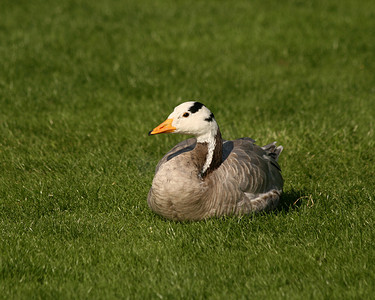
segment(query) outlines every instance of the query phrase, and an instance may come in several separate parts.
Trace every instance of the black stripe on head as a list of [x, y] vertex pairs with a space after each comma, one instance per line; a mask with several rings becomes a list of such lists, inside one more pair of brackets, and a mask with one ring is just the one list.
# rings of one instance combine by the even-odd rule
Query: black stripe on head
[[212, 112], [209, 117], [205, 119], [205, 121], [212, 122], [214, 118], [214, 114]]
[[202, 103], [198, 102], [194, 102], [194, 103], [189, 109], [189, 110], [191, 113], [195, 113], [199, 110], [204, 106]]

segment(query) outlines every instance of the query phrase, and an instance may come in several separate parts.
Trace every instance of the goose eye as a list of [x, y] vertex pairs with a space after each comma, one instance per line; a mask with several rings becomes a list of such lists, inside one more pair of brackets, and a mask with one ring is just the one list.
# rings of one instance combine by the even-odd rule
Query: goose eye
[[183, 118], [184, 116], [185, 118], [189, 116], [189, 112], [188, 114], [187, 112], [183, 114]]

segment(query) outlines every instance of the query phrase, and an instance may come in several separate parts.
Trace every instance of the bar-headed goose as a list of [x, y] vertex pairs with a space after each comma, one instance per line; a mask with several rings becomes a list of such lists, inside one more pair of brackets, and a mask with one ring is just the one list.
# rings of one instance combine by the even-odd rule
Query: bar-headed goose
[[255, 141], [249, 138], [243, 138], [232, 141], [223, 140], [217, 123], [212, 112], [201, 103], [192, 101], [183, 103], [176, 107], [166, 120], [148, 133], [152, 135], [162, 133], [175, 133], [186, 134], [196, 136], [178, 144], [167, 153], [158, 163], [152, 185], [148, 195], [148, 204], [154, 212], [172, 220], [199, 220], [214, 216], [233, 215], [239, 215], [271, 209], [277, 205], [283, 186], [283, 181], [277, 159], [282, 150], [282, 146], [276, 147], [274, 143], [262, 147], [255, 145]]

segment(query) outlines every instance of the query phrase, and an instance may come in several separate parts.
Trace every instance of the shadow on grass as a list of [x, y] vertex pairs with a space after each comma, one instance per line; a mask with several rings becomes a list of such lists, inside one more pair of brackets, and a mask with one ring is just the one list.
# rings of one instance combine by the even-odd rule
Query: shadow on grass
[[276, 213], [283, 212], [288, 212], [295, 209], [299, 208], [302, 204], [304, 202], [300, 201], [300, 200], [306, 197], [306, 193], [302, 192], [304, 191], [296, 190], [292, 189], [292, 190], [284, 192], [281, 196], [278, 207], [275, 210]]

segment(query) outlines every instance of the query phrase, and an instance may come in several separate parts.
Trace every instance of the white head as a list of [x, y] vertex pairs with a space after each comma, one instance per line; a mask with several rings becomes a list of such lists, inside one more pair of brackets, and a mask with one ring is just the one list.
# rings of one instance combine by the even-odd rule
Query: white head
[[213, 139], [217, 133], [218, 127], [217, 122], [215, 121], [213, 113], [205, 106], [199, 102], [190, 101], [178, 105], [170, 115], [167, 120], [150, 132], [150, 134], [167, 133], [176, 133], [192, 135], [196, 137], [198, 142], [207, 142]]

